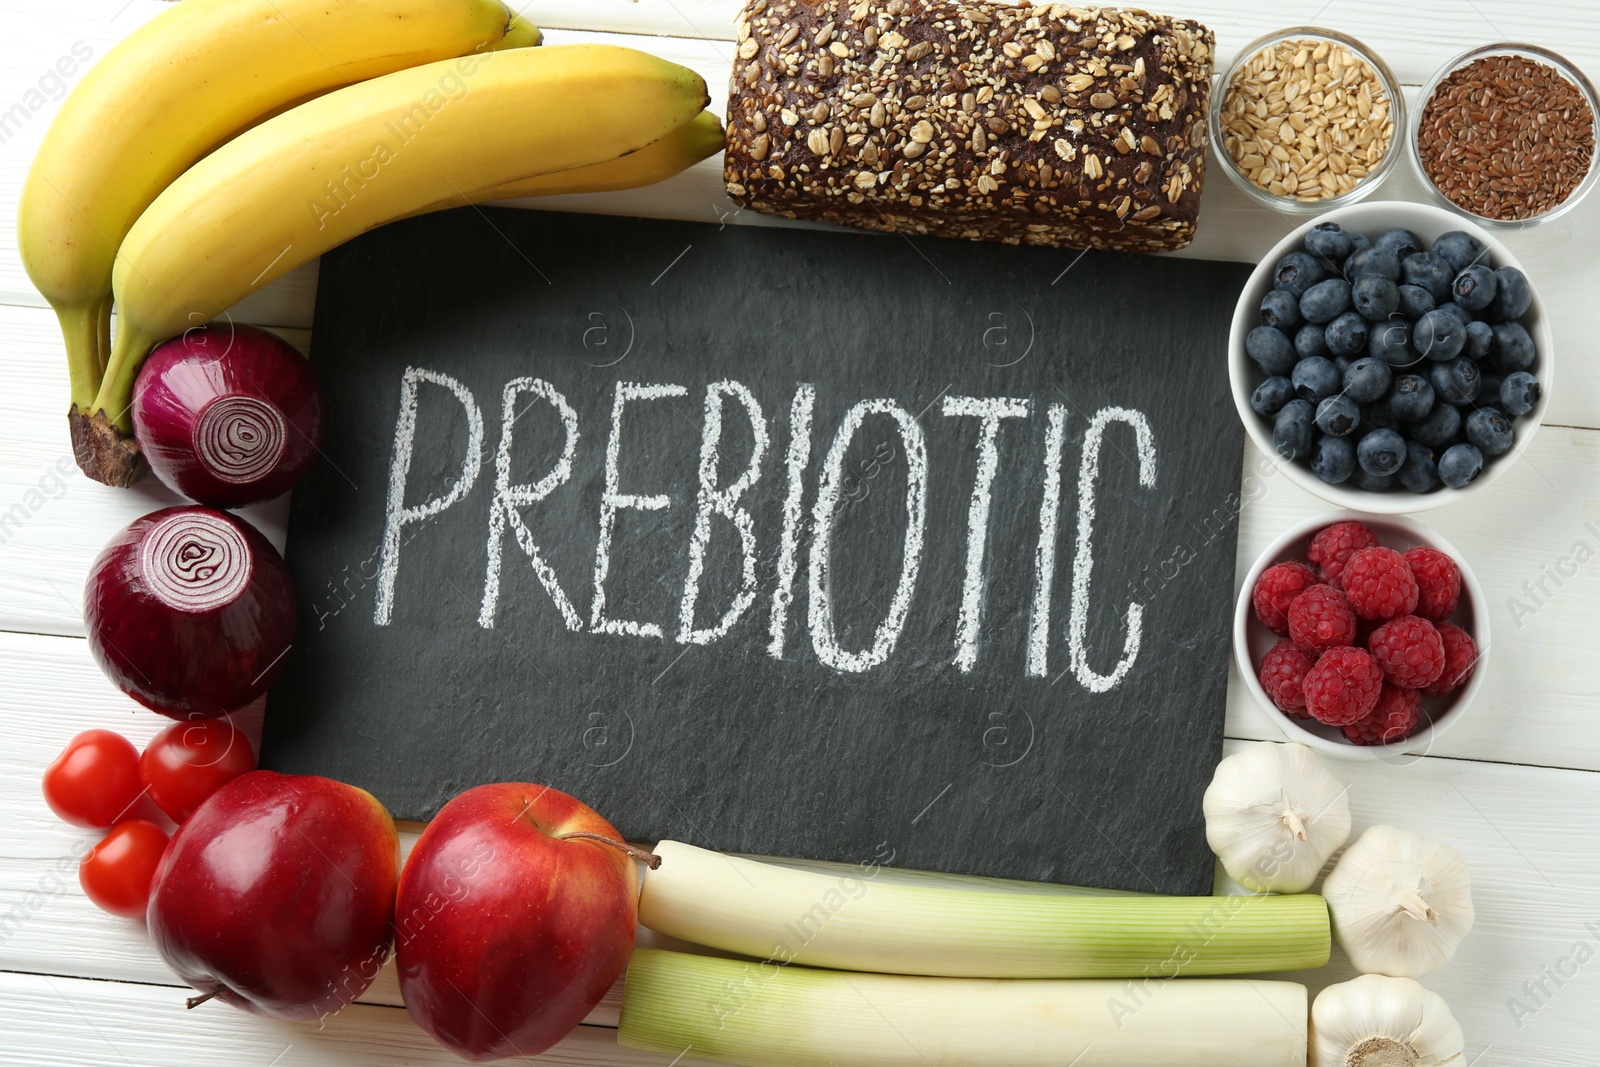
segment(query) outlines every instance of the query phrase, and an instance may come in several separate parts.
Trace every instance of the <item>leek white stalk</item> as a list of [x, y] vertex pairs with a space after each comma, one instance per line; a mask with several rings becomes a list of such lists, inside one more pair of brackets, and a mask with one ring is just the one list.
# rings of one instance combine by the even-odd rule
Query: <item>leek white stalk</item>
[[804, 871], [732, 856], [665, 840], [654, 848], [662, 864], [646, 875], [639, 903], [640, 922], [654, 931], [705, 946], [762, 959], [847, 970], [958, 977], [1029, 978], [1191, 977], [1314, 968], [1327, 963], [1332, 938], [1326, 906], [1319, 896], [1220, 897], [1094, 896], [1059, 893], [992, 892], [979, 888], [932, 888], [877, 881], [875, 865], [838, 875]]
[[936, 978], [839, 972], [643, 949], [634, 952], [626, 978], [618, 1038], [623, 1046], [684, 1058], [701, 1058], [754, 1067], [830, 1067], [839, 1063], [860, 1067], [956, 1067], [1003, 1064], [1012, 1067], [1140, 1067], [1180, 1063], [1188, 1067], [1305, 1067], [1307, 1047], [1307, 997], [1305, 987], [1289, 982], [1218, 979], [1173, 981], [1011, 980]]

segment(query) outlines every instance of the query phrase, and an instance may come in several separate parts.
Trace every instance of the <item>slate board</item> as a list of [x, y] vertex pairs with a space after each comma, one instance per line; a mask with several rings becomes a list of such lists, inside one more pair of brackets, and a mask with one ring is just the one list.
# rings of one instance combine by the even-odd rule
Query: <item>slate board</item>
[[[332, 412], [323, 459], [294, 495], [287, 554], [301, 601], [300, 640], [268, 703], [262, 763], [279, 771], [326, 774], [370, 789], [401, 819], [426, 819], [459, 790], [498, 779], [542, 782], [584, 798], [632, 840], [668, 837], [726, 850], [848, 861], [1185, 894], [1208, 894], [1213, 878], [1199, 801], [1221, 751], [1242, 438], [1227, 391], [1224, 337], [1246, 265], [836, 233], [468, 208], [387, 226], [322, 259], [312, 353]], [[540, 379], [516, 395], [506, 485], [552, 483], [541, 500], [514, 510], [567, 602], [562, 612], [508, 524], [499, 537], [500, 592], [482, 626], [506, 383]], [[747, 607], [718, 640], [683, 642], [681, 616], [696, 525], [706, 532], [692, 631], [712, 630], [747, 587], [740, 522], [754, 543]], [[980, 568], [968, 547], [987, 410], [993, 415], [993, 469]], [[790, 464], [804, 469], [792, 522], [792, 597], [775, 657], [771, 621], [784, 563]], [[625, 398], [611, 497], [606, 472], [619, 382], [681, 386], [681, 395]], [[834, 487], [828, 549], [816, 616], [810, 594], [821, 483]], [[1100, 426], [1086, 567], [1079, 533], [1086, 430]], [[601, 626], [593, 606], [602, 503], [613, 506]], [[802, 465], [791, 423], [802, 384], [811, 386], [810, 455]], [[1043, 533], [1053, 419], [1060, 455], [1055, 537]], [[749, 469], [757, 433], [745, 400], [757, 404], [767, 444], [754, 483], [737, 495], [725, 489]], [[721, 382], [717, 453], [701, 471], [709, 385]], [[567, 441], [558, 392], [578, 427], [568, 477], [553, 476]], [[916, 483], [921, 485], [923, 544], [907, 557]], [[416, 413], [411, 448], [400, 434], [408, 368]], [[1070, 653], [1077, 572], [1084, 578], [1077, 662]], [[871, 399], [852, 436], [834, 448], [847, 411]], [[957, 659], [964, 635], [973, 637], [968, 670]], [[393, 596], [382, 594], [388, 541]]]

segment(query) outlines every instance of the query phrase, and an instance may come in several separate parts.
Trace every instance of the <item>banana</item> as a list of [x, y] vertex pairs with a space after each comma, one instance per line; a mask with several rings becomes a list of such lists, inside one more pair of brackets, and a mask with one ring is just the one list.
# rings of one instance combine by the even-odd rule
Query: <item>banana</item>
[[[55, 116], [24, 184], [19, 205], [18, 245], [31, 280], [58, 313], [68, 352], [74, 413], [85, 411], [95, 397], [105, 356], [100, 341], [117, 249], [139, 215], [171, 181], [213, 148], [286, 105], [350, 83], [425, 63], [497, 46], [537, 44], [539, 31], [512, 16], [501, 0], [182, 0], [141, 26], [91, 68]], [[79, 440], [79, 420], [73, 419], [75, 446]]]
[[474, 201], [481, 202], [573, 193], [589, 193], [631, 189], [662, 181], [713, 155], [724, 147], [724, 132], [719, 118], [711, 111], [703, 111], [690, 122], [650, 145], [618, 158], [589, 166], [526, 178], [472, 197]]
[[127, 413], [134, 375], [152, 345], [219, 314], [245, 295], [341, 243], [375, 226], [448, 199], [481, 193], [529, 176], [529, 160], [550, 172], [589, 166], [644, 148], [692, 120], [709, 101], [703, 79], [695, 72], [642, 52], [606, 44], [504, 50], [416, 67], [331, 92], [244, 132], [192, 167], [158, 196], [127, 234], [113, 272], [118, 329], [100, 390], [89, 410], [90, 475], [108, 484], [125, 484], [137, 474], [138, 455]]

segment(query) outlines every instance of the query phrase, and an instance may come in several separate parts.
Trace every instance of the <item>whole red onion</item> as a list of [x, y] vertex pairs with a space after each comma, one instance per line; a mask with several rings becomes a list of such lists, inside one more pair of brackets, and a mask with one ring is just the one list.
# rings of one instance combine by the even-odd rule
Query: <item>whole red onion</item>
[[271, 498], [289, 489], [310, 468], [322, 441], [324, 414], [321, 392], [309, 364], [293, 347], [272, 333], [251, 326], [213, 323], [193, 329], [156, 347], [144, 363], [135, 382], [132, 413], [136, 439], [152, 470], [166, 485], [196, 501], [216, 507], [231, 508]]
[[162, 509], [137, 519], [114, 538], [93, 562], [85, 590], [84, 613], [90, 649], [100, 667], [124, 692], [151, 709], [177, 719], [209, 718], [242, 707], [266, 691], [286, 662], [296, 628], [296, 600], [288, 568], [270, 542], [244, 520], [209, 507], [181, 506]]

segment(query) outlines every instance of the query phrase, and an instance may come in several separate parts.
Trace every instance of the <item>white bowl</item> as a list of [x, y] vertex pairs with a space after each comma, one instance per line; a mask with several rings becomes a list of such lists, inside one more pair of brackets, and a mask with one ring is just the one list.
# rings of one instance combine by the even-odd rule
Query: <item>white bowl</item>
[[[1391, 759], [1403, 753], [1408, 759], [1427, 754], [1432, 744], [1463, 716], [1483, 683], [1490, 639], [1488, 605], [1482, 589], [1462, 554], [1436, 532], [1404, 517], [1343, 511], [1325, 513], [1295, 524], [1273, 541], [1257, 559], [1245, 578], [1236, 603], [1233, 640], [1235, 657], [1245, 685], [1286, 738], [1339, 758], [1355, 760]], [[1259, 683], [1257, 665], [1264, 654], [1281, 638], [1255, 618], [1250, 596], [1258, 578], [1269, 566], [1288, 560], [1303, 560], [1312, 536], [1327, 525], [1346, 520], [1360, 521], [1370, 527], [1381, 545], [1403, 551], [1422, 544], [1450, 555], [1462, 573], [1462, 595], [1455, 613], [1447, 620], [1470, 633], [1480, 655], [1469, 681], [1451, 697], [1423, 699], [1423, 724], [1411, 737], [1388, 745], [1360, 746], [1346, 740], [1340, 729], [1309, 719], [1293, 719], [1278, 708]]]
[[1294, 483], [1330, 503], [1353, 510], [1392, 515], [1427, 510], [1466, 499], [1471, 494], [1480, 493], [1509, 469], [1525, 450], [1542, 423], [1552, 395], [1552, 334], [1534, 277], [1528, 275], [1533, 294], [1530, 310], [1520, 320], [1532, 337], [1538, 350], [1532, 370], [1539, 379], [1542, 397], [1531, 412], [1513, 420], [1516, 444], [1508, 454], [1486, 458], [1480, 477], [1463, 489], [1439, 488], [1425, 495], [1398, 489], [1385, 492], [1364, 491], [1351, 485], [1329, 485], [1316, 476], [1305, 461], [1286, 461], [1277, 454], [1272, 443], [1272, 424], [1250, 408], [1250, 396], [1263, 375], [1244, 350], [1245, 337], [1259, 322], [1260, 300], [1271, 287], [1271, 271], [1283, 256], [1301, 246], [1305, 234], [1318, 223], [1335, 222], [1348, 231], [1365, 233], [1371, 239], [1392, 228], [1407, 228], [1429, 243], [1448, 231], [1461, 230], [1484, 242], [1495, 267], [1511, 266], [1528, 273], [1502, 243], [1486, 229], [1454, 213], [1435, 206], [1407, 202], [1383, 201], [1357, 204], [1327, 212], [1300, 225], [1275, 246], [1258, 265], [1245, 286], [1235, 310], [1229, 340], [1229, 376], [1235, 404], [1249, 436], [1261, 452], [1278, 465]]

